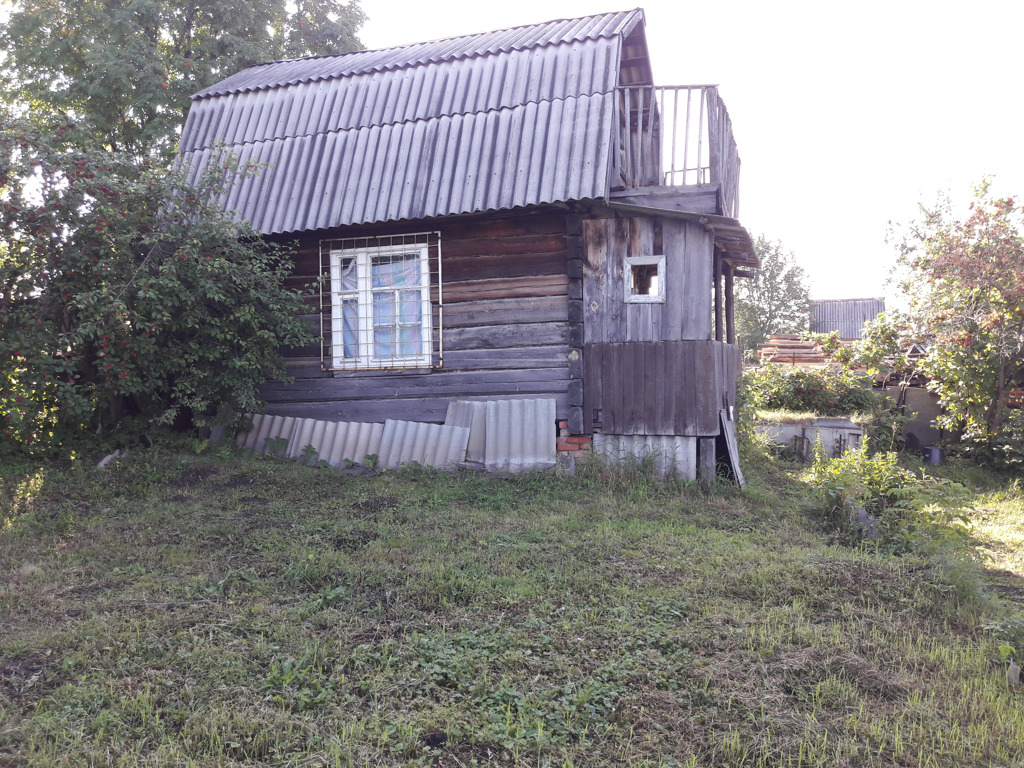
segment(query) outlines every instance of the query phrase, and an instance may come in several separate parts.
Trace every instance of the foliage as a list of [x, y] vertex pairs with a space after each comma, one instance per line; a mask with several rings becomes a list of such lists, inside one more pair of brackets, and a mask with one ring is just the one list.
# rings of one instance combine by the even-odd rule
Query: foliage
[[269, 60], [345, 52], [360, 48], [357, 32], [365, 17], [356, 0], [345, 5], [337, 0], [299, 0], [293, 4], [277, 0], [206, 0], [202, 3], [168, 0], [13, 0], [11, 16], [0, 32], [0, 44], [7, 53], [3, 85], [12, 101], [21, 103], [51, 128], [69, 123], [74, 126], [67, 139], [89, 145], [99, 143], [111, 150], [129, 153], [136, 157], [171, 157], [175, 147], [177, 131], [187, 113], [191, 95], [246, 67]]
[[106, 430], [129, 415], [169, 424], [188, 416], [197, 424], [209, 424], [225, 403], [234, 402], [245, 412], [259, 407], [258, 388], [265, 378], [284, 374], [278, 346], [310, 341], [296, 316], [302, 308], [299, 294], [284, 288], [288, 253], [262, 241], [211, 201], [236, 174], [250, 172], [225, 159], [194, 187], [180, 173], [157, 170], [105, 153], [53, 149], [44, 136], [6, 124], [0, 131], [0, 437], [31, 447], [44, 447], [55, 439], [55, 431]]
[[986, 447], [991, 462], [1000, 467], [1018, 469], [1024, 464], [1024, 408], [1017, 408], [1008, 412], [998, 433], [991, 438]]
[[799, 412], [812, 412], [820, 416], [847, 416], [872, 410], [876, 405], [876, 396], [853, 374], [834, 368], [811, 370], [790, 368], [770, 364], [744, 370], [741, 384], [746, 402], [756, 409], [783, 410]]
[[755, 350], [772, 333], [797, 333], [807, 330], [809, 319], [809, 293], [806, 276], [802, 268], [796, 264], [792, 253], [785, 251], [781, 241], [771, 241], [762, 235], [757, 237], [754, 246], [761, 265], [754, 278], [737, 280], [735, 311], [738, 340], [745, 351]]
[[907, 314], [896, 309], [890, 309], [865, 323], [861, 338], [845, 344], [841, 342], [838, 331], [810, 335], [824, 353], [830, 356], [831, 360], [849, 370], [864, 369], [870, 376], [887, 376], [898, 372], [906, 381], [917, 371], [917, 357], [909, 356], [915, 346], [927, 341], [922, 329], [916, 328]]
[[[877, 530], [875, 545], [895, 555], [920, 548], [936, 539], [963, 538], [965, 534], [968, 495], [964, 487], [954, 482], [929, 476], [923, 473], [919, 476], [899, 465], [897, 452], [869, 454], [866, 443], [858, 449], [830, 459], [819, 449], [806, 480], [820, 496], [830, 517], [845, 527], [856, 540], [866, 540], [865, 522], [871, 517]], [[858, 520], [860, 510], [867, 515]]]
[[898, 245], [906, 277], [903, 286], [912, 301], [907, 323], [913, 334], [929, 341], [928, 355], [921, 361], [921, 369], [930, 379], [929, 387], [939, 395], [944, 411], [938, 423], [949, 430], [962, 429], [965, 441], [980, 448], [990, 456], [1017, 456], [1024, 451], [1024, 443], [1015, 443], [1012, 451], [992, 452], [993, 440], [1012, 441], [1013, 429], [999, 439], [1006, 420], [1008, 393], [1024, 384], [1024, 209], [1011, 198], [993, 198], [987, 180], [978, 187], [965, 219], [957, 218], [948, 199], [943, 199], [904, 231]]

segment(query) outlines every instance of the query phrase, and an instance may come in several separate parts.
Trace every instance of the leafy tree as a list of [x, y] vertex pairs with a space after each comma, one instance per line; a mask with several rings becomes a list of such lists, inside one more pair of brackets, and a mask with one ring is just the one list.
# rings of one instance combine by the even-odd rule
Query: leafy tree
[[956, 217], [948, 197], [940, 200], [934, 208], [923, 209], [923, 217], [904, 232], [898, 244], [901, 263], [907, 272], [903, 285], [911, 300], [910, 316], [915, 321], [917, 334], [930, 340], [929, 351], [921, 366], [942, 401], [944, 426], [965, 428], [966, 438], [985, 441], [1000, 433], [1007, 415], [1007, 395], [1024, 381], [1024, 209], [1011, 198], [992, 197], [988, 181], [981, 183], [964, 219]]
[[356, 0], [345, 5], [337, 0], [202, 0], [0, 0], [11, 8], [10, 20], [0, 32], [0, 45], [6, 53], [2, 83], [9, 98], [27, 108], [50, 129], [65, 125], [74, 126], [64, 135], [65, 140], [101, 146], [135, 156], [167, 159], [173, 155], [178, 129], [188, 112], [190, 95], [247, 66], [276, 59], [347, 52], [361, 47], [356, 34], [365, 17]]
[[759, 235], [753, 245], [762, 265], [754, 278], [738, 281], [735, 311], [738, 339], [743, 350], [754, 350], [773, 333], [799, 333], [807, 330], [809, 319], [809, 294], [803, 269], [796, 264], [792, 253], [785, 251], [781, 241], [771, 241]]
[[297, 315], [303, 310], [300, 295], [284, 288], [289, 254], [266, 243], [212, 202], [240, 170], [226, 158], [196, 187], [188, 186], [181, 175], [101, 151], [56, 149], [48, 138], [23, 127], [0, 123], [0, 443], [47, 447], [69, 432], [108, 429], [130, 415], [166, 425], [186, 418], [199, 425], [213, 423], [225, 403], [234, 402], [244, 411], [260, 407], [258, 388], [265, 378], [284, 375], [279, 345], [311, 342]]

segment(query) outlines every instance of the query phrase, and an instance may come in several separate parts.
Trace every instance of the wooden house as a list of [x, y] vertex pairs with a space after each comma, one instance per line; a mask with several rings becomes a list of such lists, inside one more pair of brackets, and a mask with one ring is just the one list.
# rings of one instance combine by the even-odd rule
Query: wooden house
[[452, 400], [553, 398], [560, 434], [559, 449], [568, 452], [588, 445], [607, 452], [671, 454], [684, 477], [712, 470], [732, 417], [740, 359], [732, 324], [733, 279], [757, 265], [750, 238], [737, 219], [739, 159], [727, 110], [713, 85], [654, 86], [641, 9], [538, 24], [388, 49], [264, 64], [246, 69], [195, 95], [181, 138], [180, 154], [196, 176], [226, 147], [242, 160], [264, 164], [263, 173], [234, 185], [223, 202], [270, 239], [297, 244], [293, 284], [305, 285], [324, 275], [321, 293], [310, 303], [309, 320], [323, 340], [317, 348], [289, 351], [291, 382], [266, 385], [268, 413], [356, 422], [385, 421], [442, 422]]

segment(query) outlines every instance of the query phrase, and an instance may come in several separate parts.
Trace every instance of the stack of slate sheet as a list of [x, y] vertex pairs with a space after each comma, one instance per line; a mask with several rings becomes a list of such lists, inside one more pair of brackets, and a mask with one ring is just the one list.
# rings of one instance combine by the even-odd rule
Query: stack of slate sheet
[[555, 401], [551, 399], [524, 399], [520, 400], [458, 401], [450, 403], [445, 424], [389, 420], [384, 423], [338, 422], [261, 414], [251, 415], [252, 429], [237, 435], [236, 444], [265, 455], [269, 452], [315, 464], [322, 461], [332, 466], [363, 464], [394, 468], [413, 463], [438, 468], [447, 468], [468, 462], [486, 467], [489, 471], [510, 472], [549, 468], [555, 466]]

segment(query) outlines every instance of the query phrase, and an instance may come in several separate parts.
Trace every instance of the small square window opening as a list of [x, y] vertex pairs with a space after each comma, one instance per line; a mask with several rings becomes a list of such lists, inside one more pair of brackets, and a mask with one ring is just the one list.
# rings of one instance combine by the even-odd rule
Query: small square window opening
[[636, 256], [626, 257], [623, 270], [625, 289], [625, 302], [630, 303], [663, 303], [665, 299], [665, 255], [655, 255], [653, 256]]

